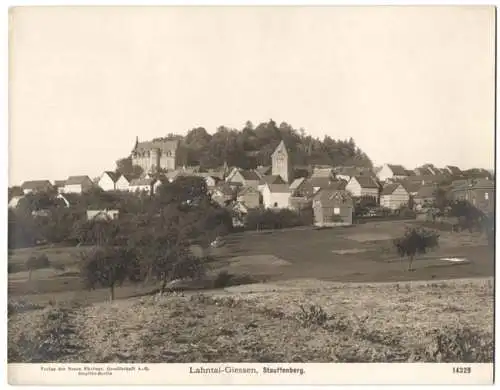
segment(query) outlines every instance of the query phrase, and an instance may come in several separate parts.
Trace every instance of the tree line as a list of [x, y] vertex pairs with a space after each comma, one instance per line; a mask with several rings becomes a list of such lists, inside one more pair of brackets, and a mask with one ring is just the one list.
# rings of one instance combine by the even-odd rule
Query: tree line
[[[306, 134], [304, 129], [296, 129], [284, 121], [279, 125], [272, 119], [256, 126], [248, 120], [241, 130], [220, 125], [214, 134], [210, 134], [204, 127], [197, 127], [189, 130], [185, 136], [173, 134], [153, 139], [153, 141], [170, 140], [175, 139], [180, 141], [180, 146], [187, 152], [187, 166], [198, 166], [202, 169], [213, 169], [227, 164], [245, 169], [253, 169], [260, 165], [266, 166], [271, 164], [271, 156], [278, 144], [283, 140], [290, 152], [293, 164], [297, 166], [320, 165], [372, 167], [372, 160], [357, 146], [352, 138], [345, 140], [336, 140], [329, 136], [325, 136], [321, 139]], [[128, 156], [117, 161], [116, 171], [131, 177], [138, 177], [141, 173], [141, 168], [132, 165], [132, 159]]]

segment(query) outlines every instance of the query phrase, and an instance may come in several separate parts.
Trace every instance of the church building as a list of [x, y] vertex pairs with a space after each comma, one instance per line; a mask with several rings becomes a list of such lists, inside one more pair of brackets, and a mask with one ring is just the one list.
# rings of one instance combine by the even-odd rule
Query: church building
[[280, 176], [284, 182], [289, 184], [293, 181], [294, 177], [294, 172], [290, 155], [283, 140], [282, 140], [275, 150], [272, 155], [272, 175]]

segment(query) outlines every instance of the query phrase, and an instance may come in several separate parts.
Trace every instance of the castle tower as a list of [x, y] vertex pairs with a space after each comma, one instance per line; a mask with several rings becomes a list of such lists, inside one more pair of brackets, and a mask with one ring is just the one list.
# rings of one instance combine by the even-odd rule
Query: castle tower
[[289, 153], [283, 140], [282, 140], [275, 150], [272, 155], [272, 175], [279, 175], [287, 183], [291, 183], [293, 180], [293, 169]]

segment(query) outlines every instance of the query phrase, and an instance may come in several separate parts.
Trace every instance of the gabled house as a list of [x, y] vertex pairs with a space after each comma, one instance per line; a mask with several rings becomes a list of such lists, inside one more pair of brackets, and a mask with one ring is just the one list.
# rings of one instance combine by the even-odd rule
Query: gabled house
[[444, 169], [448, 171], [450, 175], [455, 176], [460, 176], [462, 175], [462, 171], [457, 166], [447, 165]]
[[84, 175], [82, 176], [71, 176], [66, 180], [64, 188], [64, 193], [83, 193], [88, 191], [94, 187], [94, 184], [88, 176]]
[[403, 166], [399, 165], [389, 164], [384, 164], [380, 170], [377, 175], [379, 180], [383, 182], [384, 181], [386, 181], [390, 179], [403, 179], [407, 177], [408, 177], [407, 171], [406, 170]]
[[112, 191], [116, 190], [116, 183], [120, 176], [120, 175], [112, 171], [105, 171], [99, 178], [97, 182], [97, 184], [102, 190], [107, 191]]
[[22, 190], [25, 195], [29, 193], [44, 192], [49, 190], [53, 188], [52, 185], [49, 180], [35, 180], [33, 181], [25, 181], [21, 186]]
[[253, 170], [235, 169], [229, 174], [230, 175], [226, 178], [226, 182], [233, 183], [238, 183], [244, 186], [252, 186], [257, 188], [261, 179], [259, 175]]
[[271, 175], [272, 171], [272, 167], [270, 166], [259, 166], [254, 170], [261, 179], [266, 176]]
[[380, 197], [380, 206], [394, 210], [395, 210], [408, 205], [410, 200], [410, 195], [403, 185], [400, 183], [390, 183], [385, 185], [382, 189]]
[[55, 188], [58, 193], [64, 193], [64, 188], [66, 180], [55, 180], [54, 183], [53, 187]]
[[495, 185], [494, 181], [485, 179], [473, 179], [467, 181], [465, 184], [459, 185], [452, 188], [453, 199], [458, 200], [465, 200], [469, 202], [474, 206], [486, 213], [493, 213], [495, 206]]
[[310, 180], [305, 178], [298, 178], [293, 181], [289, 187], [292, 197], [305, 198], [309, 198], [313, 195], [315, 191], [313, 186]]
[[236, 191], [232, 188], [227, 183], [223, 183], [214, 188], [208, 190], [208, 192], [211, 196], [212, 200], [221, 206], [225, 206], [236, 199]]
[[345, 189], [347, 183], [343, 180], [339, 180], [330, 178], [322, 177], [312, 177], [306, 180], [308, 181], [308, 182], [312, 187], [315, 193], [316, 192], [320, 190], [320, 189], [327, 188], [334, 186], [338, 189]]
[[432, 185], [424, 185], [420, 187], [417, 193], [414, 198], [415, 209], [419, 210], [423, 207], [430, 207], [434, 203], [437, 186], [430, 184]]
[[352, 198], [348, 192], [344, 190], [326, 189], [326, 188], [318, 191], [312, 198], [312, 204], [314, 216], [314, 226], [321, 226], [352, 225], [354, 207]]
[[358, 176], [356, 177], [352, 177], [351, 179], [347, 184], [345, 188], [348, 191], [355, 197], [373, 197], [378, 203], [380, 189], [379, 185], [374, 178], [367, 176]]
[[127, 176], [122, 174], [123, 175], [120, 175], [116, 181], [115, 186], [116, 190], [119, 191], [129, 191], [130, 180]]
[[158, 187], [162, 184], [160, 180], [153, 178], [140, 178], [131, 180], [128, 188], [130, 192], [139, 193], [143, 193], [151, 195], [157, 192]]
[[290, 198], [290, 190], [288, 184], [266, 184], [262, 192], [262, 198], [264, 207], [269, 208], [289, 208], [290, 204], [289, 202]]
[[261, 195], [259, 191], [255, 188], [251, 186], [243, 186], [237, 193], [236, 198], [237, 202], [244, 204], [248, 209], [258, 208], [261, 203]]
[[286, 184], [284, 180], [282, 179], [280, 175], [267, 175], [269, 176], [265, 176], [259, 181], [258, 190], [262, 193], [266, 185], [277, 184]]

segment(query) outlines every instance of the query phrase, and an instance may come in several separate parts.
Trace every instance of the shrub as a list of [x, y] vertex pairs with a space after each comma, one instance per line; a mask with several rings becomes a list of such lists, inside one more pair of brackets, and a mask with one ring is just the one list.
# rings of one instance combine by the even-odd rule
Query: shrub
[[309, 327], [313, 325], [321, 326], [324, 325], [329, 318], [328, 314], [325, 312], [321, 306], [311, 305], [307, 308], [303, 305], [300, 306], [300, 311], [296, 314], [295, 318], [303, 325], [301, 326]]
[[312, 213], [302, 209], [300, 213], [289, 209], [272, 210], [268, 209], [258, 209], [249, 211], [245, 220], [245, 230], [252, 230], [280, 229], [301, 226], [312, 225]]
[[487, 363], [493, 361], [494, 349], [492, 335], [479, 332], [467, 327], [461, 327], [457, 328], [448, 326], [434, 332], [432, 342], [425, 348], [416, 349], [411, 360], [415, 361], [436, 362], [448, 362]]

